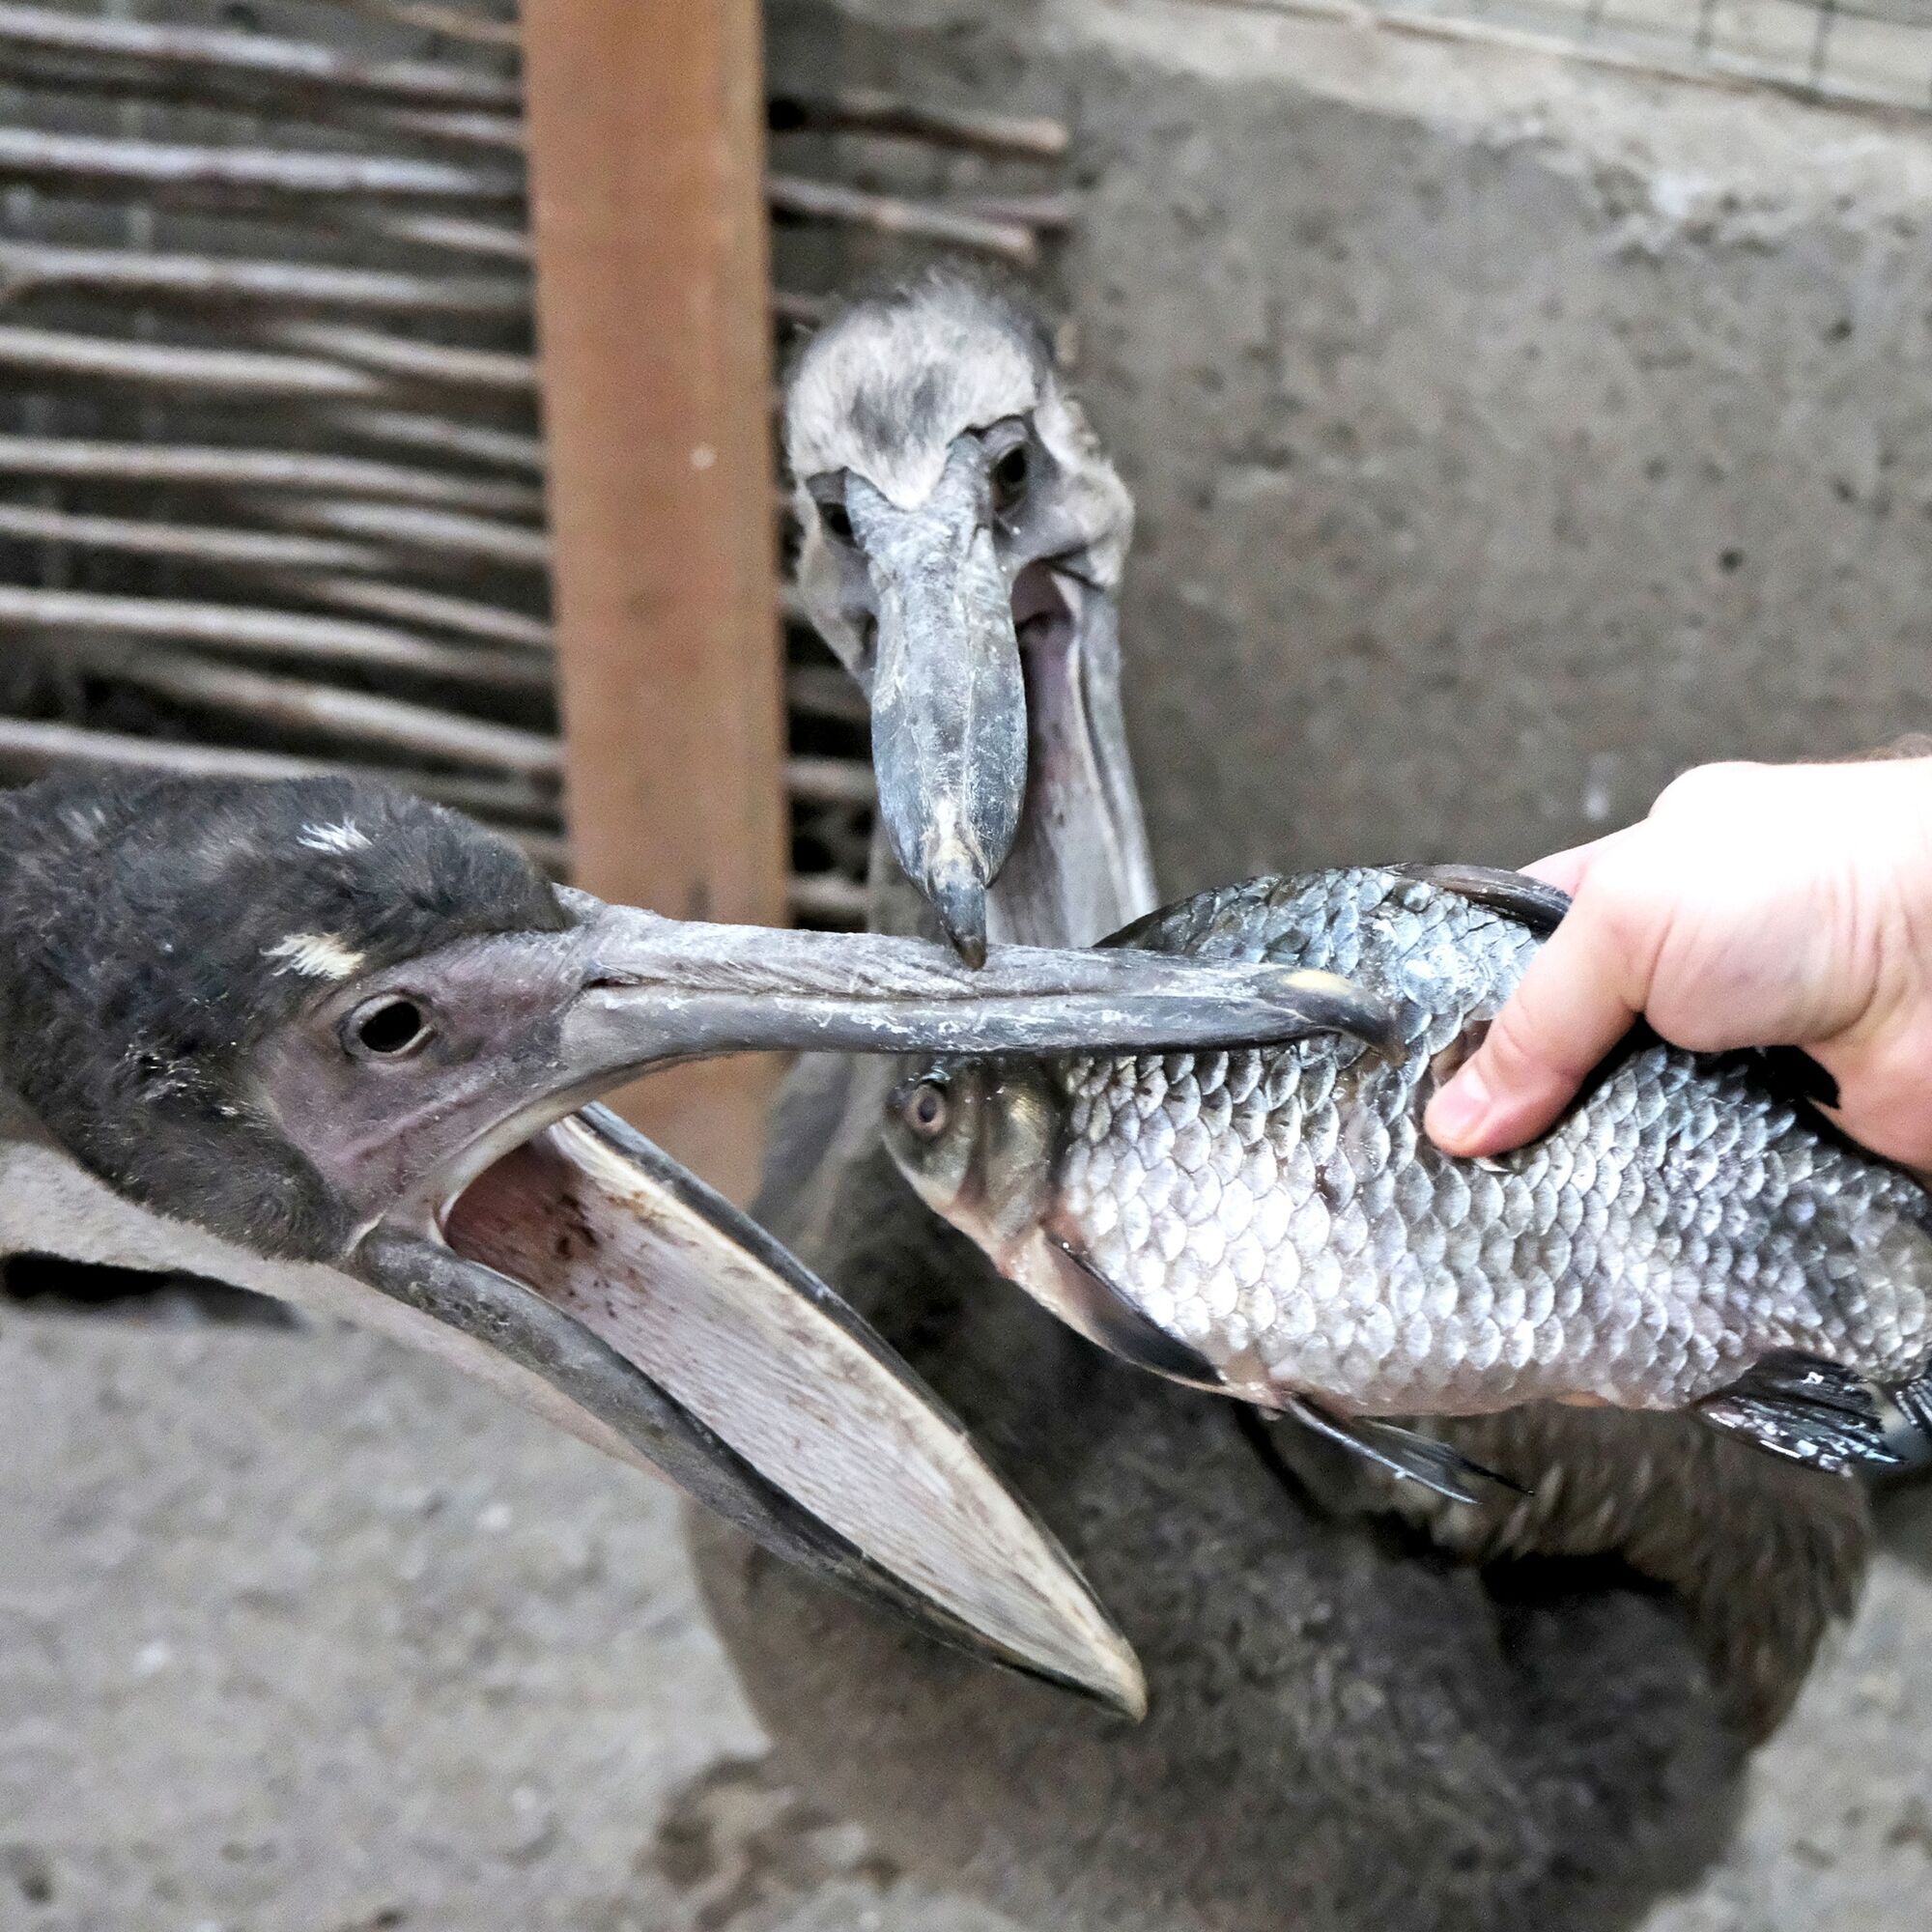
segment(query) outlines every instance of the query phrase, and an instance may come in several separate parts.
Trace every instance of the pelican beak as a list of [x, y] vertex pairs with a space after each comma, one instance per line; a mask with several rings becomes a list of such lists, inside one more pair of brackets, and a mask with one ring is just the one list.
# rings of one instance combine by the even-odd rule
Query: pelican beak
[[[1000, 951], [977, 973], [939, 947], [910, 940], [680, 923], [570, 894], [567, 929], [478, 937], [433, 955], [437, 985], [459, 1006], [462, 986], [487, 985], [518, 1033], [408, 1100], [410, 1073], [331, 1087], [315, 1061], [273, 1082], [278, 1107], [300, 1146], [364, 1220], [345, 1267], [384, 1305], [376, 1323], [446, 1356], [543, 1415], [622, 1459], [661, 1471], [783, 1557], [913, 1617], [933, 1634], [1138, 1715], [1146, 1699], [1137, 1662], [1063, 1551], [908, 1369], [796, 1259], [668, 1157], [588, 1100], [651, 1065], [731, 1050], [787, 1048], [990, 1054], [1079, 1048], [1202, 1047], [1284, 1037], [1306, 1029], [1311, 1002], [1333, 1002], [1334, 982], [1274, 967], [1122, 952]], [[387, 987], [377, 978], [339, 996], [355, 1004]], [[400, 986], [430, 970], [419, 960], [392, 969]]]
[[1024, 565], [1013, 583], [1011, 605], [1025, 675], [1028, 742], [1026, 810], [991, 907], [993, 939], [1041, 946], [1087, 946], [1129, 923], [1157, 903], [1121, 701], [1121, 668], [1116, 608], [1112, 596], [1079, 572], [1079, 559], [1041, 559]]
[[449, 1357], [552, 1421], [622, 1460], [667, 1477], [781, 1558], [906, 1618], [937, 1639], [1078, 1691], [1132, 1718], [1146, 1710], [1139, 1662], [1065, 1552], [935, 1398], [835, 1294], [744, 1215], [600, 1106], [552, 1124], [497, 1158], [443, 1206], [430, 1236], [384, 1220], [362, 1240], [351, 1267], [392, 1303], [388, 1326]]
[[1018, 831], [1027, 780], [1026, 693], [1008, 586], [994, 545], [985, 464], [976, 438], [956, 440], [939, 480], [922, 504], [901, 509], [861, 475], [848, 477], [844, 502], [871, 579], [878, 627], [870, 688], [873, 755], [881, 815], [901, 867], [932, 906], [949, 939], [971, 965], [983, 962], [986, 947], [986, 897]]

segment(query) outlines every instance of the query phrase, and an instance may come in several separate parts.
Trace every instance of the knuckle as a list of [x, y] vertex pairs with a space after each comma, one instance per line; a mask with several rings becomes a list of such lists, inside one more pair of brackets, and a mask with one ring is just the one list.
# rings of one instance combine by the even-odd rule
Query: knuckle
[[1618, 849], [1590, 873], [1577, 896], [1573, 933], [1599, 953], [1608, 952], [1621, 962], [1645, 941], [1662, 898], [1659, 864], [1642, 842]]
[[1741, 792], [1753, 785], [1765, 766], [1743, 760], [1728, 760], [1694, 766], [1678, 775], [1660, 792], [1652, 808], [1651, 817], [1670, 816], [1689, 811], [1700, 812], [1737, 798]]
[[1508, 1003], [1492, 1027], [1483, 1046], [1483, 1056], [1497, 1083], [1513, 1087], [1520, 1086], [1526, 1076], [1541, 1071], [1545, 1062], [1539, 1028], [1526, 1002], [1520, 997]]
[[1499, 1083], [1517, 1089], [1539, 1085], [1566, 1072], [1560, 1005], [1539, 981], [1525, 980], [1496, 1017], [1486, 1042], [1486, 1055]]

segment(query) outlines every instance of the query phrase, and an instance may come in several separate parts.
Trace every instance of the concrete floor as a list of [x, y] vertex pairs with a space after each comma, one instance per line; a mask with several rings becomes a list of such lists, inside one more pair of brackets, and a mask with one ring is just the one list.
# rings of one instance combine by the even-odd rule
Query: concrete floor
[[[0, 1932], [1043, 1932], [919, 1889], [763, 1768], [763, 1742], [694, 1596], [672, 1495], [495, 1402], [443, 1368], [359, 1334], [130, 1327], [114, 1320], [10, 1314], [0, 1319]], [[1918, 1666], [1932, 1609], [1932, 1510], [1896, 1525], [1860, 1619], [1756, 1771], [1753, 1802], [1731, 1858], [1693, 1897], [1664, 1907], [1645, 1932], [1918, 1932], [1932, 1863], [1932, 1673]]]

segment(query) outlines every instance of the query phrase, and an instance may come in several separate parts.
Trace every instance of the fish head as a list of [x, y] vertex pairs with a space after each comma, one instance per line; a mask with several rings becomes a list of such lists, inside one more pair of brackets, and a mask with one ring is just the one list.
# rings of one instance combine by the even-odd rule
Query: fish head
[[1067, 1093], [1049, 1063], [1032, 1060], [977, 1063], [934, 1062], [915, 1068], [895, 1090], [888, 1103], [884, 1139], [895, 1162], [926, 1205], [976, 1242], [1000, 1273], [1088, 1341], [1139, 1367], [1196, 1387], [1220, 1390], [1225, 1378], [1204, 1355], [1152, 1321], [1132, 1296], [1094, 1261], [1090, 1234], [1065, 1201], [1058, 1168], [1066, 1131]]
[[1046, 1065], [1036, 1059], [943, 1061], [915, 1064], [887, 1101], [885, 1144], [901, 1172], [929, 1208], [979, 1243], [1001, 1271], [1009, 1274], [1052, 1207], [1054, 1167], [1062, 1139], [1063, 1100]]

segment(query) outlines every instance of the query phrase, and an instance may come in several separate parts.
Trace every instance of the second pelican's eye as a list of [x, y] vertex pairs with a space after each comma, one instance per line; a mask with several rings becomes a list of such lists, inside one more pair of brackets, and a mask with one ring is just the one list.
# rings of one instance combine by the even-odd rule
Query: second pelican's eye
[[1030, 453], [1026, 442], [1018, 442], [1005, 452], [992, 466], [990, 475], [993, 498], [996, 508], [1004, 513], [1011, 510], [1025, 494], [1031, 471]]
[[951, 1117], [951, 1102], [944, 1084], [934, 1080], [924, 1080], [916, 1084], [906, 1095], [901, 1108], [902, 1119], [908, 1130], [922, 1140], [930, 1141], [939, 1138], [945, 1131]]

